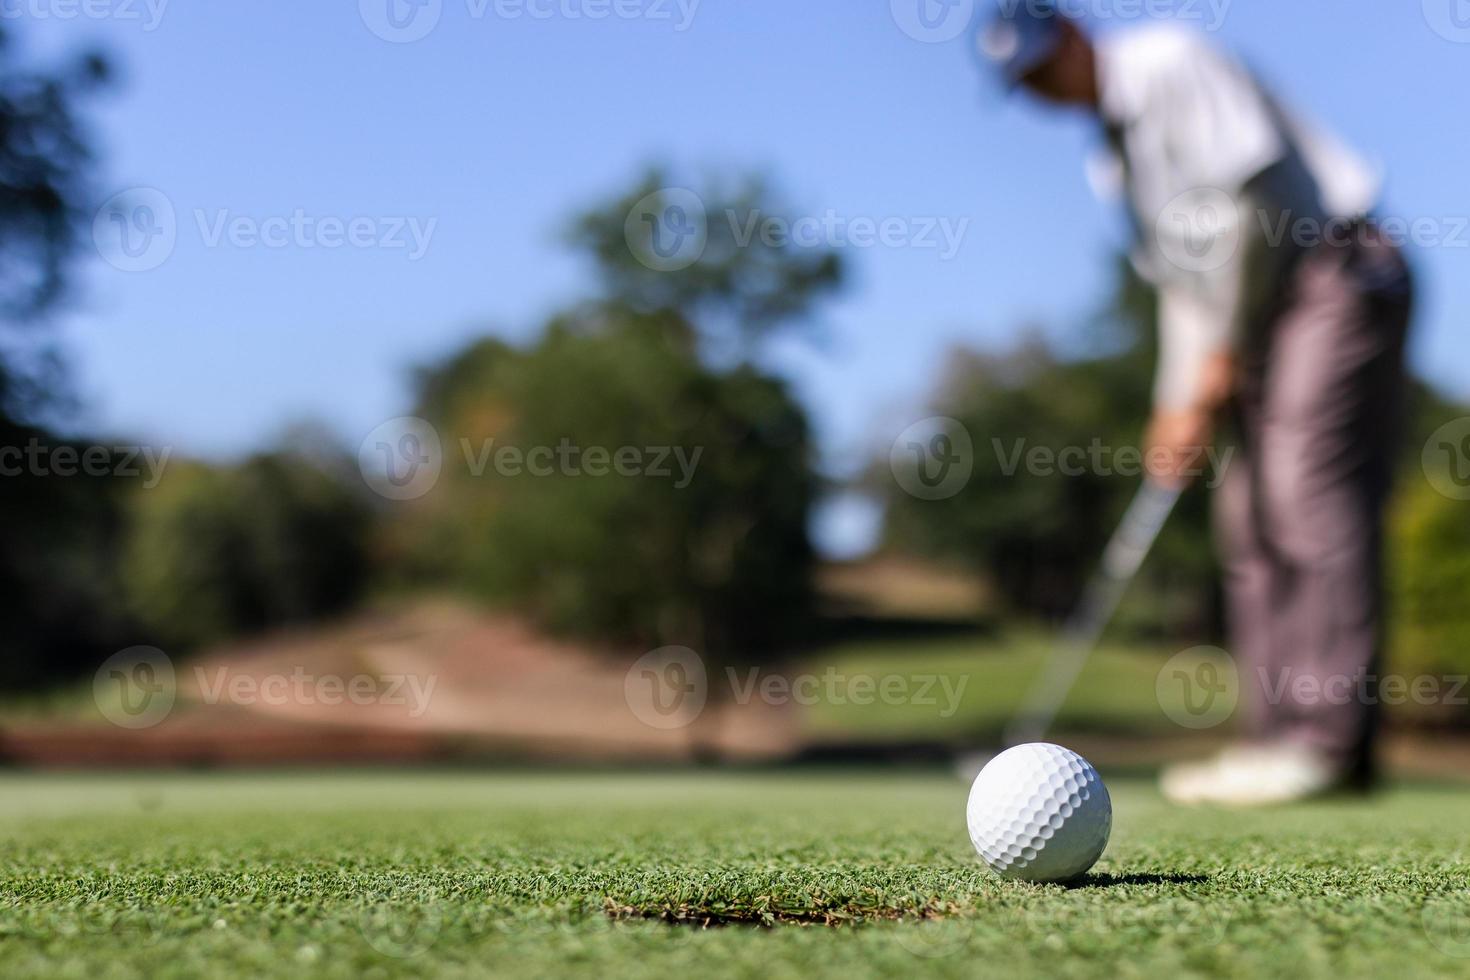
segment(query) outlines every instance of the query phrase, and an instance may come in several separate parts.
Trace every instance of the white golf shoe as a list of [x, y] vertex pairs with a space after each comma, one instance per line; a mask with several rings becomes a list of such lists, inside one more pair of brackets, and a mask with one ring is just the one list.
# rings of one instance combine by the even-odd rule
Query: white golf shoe
[[1351, 781], [1349, 771], [1324, 753], [1304, 745], [1281, 743], [1270, 745], [1243, 745], [1227, 748], [1214, 757], [1202, 762], [1169, 766], [1162, 772], [1160, 783], [1164, 796], [1172, 802], [1184, 805], [1213, 805], [1225, 807], [1250, 807], [1276, 805], [1314, 798], [1347, 788]]

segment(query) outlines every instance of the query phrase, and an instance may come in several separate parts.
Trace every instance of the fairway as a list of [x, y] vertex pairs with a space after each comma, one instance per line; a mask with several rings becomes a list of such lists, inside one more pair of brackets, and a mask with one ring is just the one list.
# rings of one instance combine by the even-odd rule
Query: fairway
[[1001, 883], [977, 865], [962, 825], [965, 786], [939, 774], [825, 772], [632, 774], [429, 774], [0, 775], [0, 976], [290, 976], [550, 976], [574, 969], [602, 975], [866, 976], [883, 974], [1068, 976], [1206, 973], [1243, 977], [1386, 973], [1463, 976], [1470, 967], [1470, 793], [1429, 785], [1399, 788], [1369, 803], [1322, 803], [1248, 814], [1197, 813], [1166, 807], [1146, 781], [1113, 776], [1116, 828], [1104, 860], [1078, 888]]

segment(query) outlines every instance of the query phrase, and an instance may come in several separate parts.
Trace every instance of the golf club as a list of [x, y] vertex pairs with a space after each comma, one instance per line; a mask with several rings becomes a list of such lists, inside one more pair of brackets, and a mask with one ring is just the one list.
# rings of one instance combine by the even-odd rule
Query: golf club
[[[1040, 741], [1045, 737], [1126, 591], [1153, 546], [1179, 498], [1182, 490], [1146, 480], [1136, 495], [1104, 552], [1100, 567], [1089, 582], [1080, 601], [1063, 628], [1061, 635], [1041, 673], [1003, 734], [1004, 747]], [[963, 757], [957, 767], [961, 775], [972, 779], [990, 756], [972, 753]]]

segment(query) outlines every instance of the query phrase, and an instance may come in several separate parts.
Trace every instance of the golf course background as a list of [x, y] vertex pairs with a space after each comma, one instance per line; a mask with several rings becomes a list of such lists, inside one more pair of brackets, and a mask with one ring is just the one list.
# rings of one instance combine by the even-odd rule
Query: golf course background
[[[1149, 411], [1155, 298], [1118, 256], [1100, 255], [1109, 288], [1077, 322], [959, 326], [957, 343], [908, 407], [874, 406], [871, 440], [835, 465], [808, 385], [782, 352], [842, 352], [833, 304], [863, 278], [851, 251], [756, 233], [826, 209], [749, 160], [698, 169], [653, 150], [642, 168], [608, 170], [550, 226], [515, 228], [520, 243], [551, 236], [581, 272], [528, 322], [500, 324], [501, 255], [462, 255], [469, 332], [434, 346], [420, 320], [397, 322], [403, 402], [359, 432], [308, 416], [232, 456], [191, 452], [108, 426], [60, 322], [113, 296], [82, 287], [99, 262], [121, 277], [144, 272], [105, 248], [105, 233], [157, 230], [155, 174], [130, 172], [120, 193], [101, 119], [133, 68], [81, 43], [27, 48], [32, 25], [18, 15], [0, 26], [0, 978], [607, 976], [1159, 976], [1466, 976], [1470, 962], [1470, 408], [1419, 378], [1413, 383], [1390, 529], [1390, 676], [1431, 692], [1389, 703], [1385, 792], [1247, 814], [1172, 810], [1154, 792], [1157, 766], [1228, 741], [1235, 707], [1209, 523], [1208, 470], [1182, 502], [1050, 733], [1098, 764], [1116, 807], [1112, 845], [1090, 876], [1068, 887], [1006, 883], [985, 871], [966, 836], [959, 759], [997, 745], [1140, 481], [1130, 467]], [[335, 398], [364, 384], [349, 368], [360, 323], [335, 323], [271, 352], [276, 365], [308, 366]], [[869, 554], [824, 554], [817, 528], [851, 504], [876, 526]], [[257, 263], [305, 263], [304, 250], [245, 255], [214, 303], [270, 293]], [[654, 216], [708, 214], [693, 256], [669, 250]], [[294, 143], [256, 145], [266, 166], [302, 177]], [[196, 164], [189, 119], [162, 122], [181, 165]], [[248, 401], [272, 382], [265, 373], [218, 399]], [[252, 13], [272, 56], [282, 58], [278, 25]], [[165, 285], [149, 317], [183, 319]], [[1091, 460], [1075, 473], [1052, 464], [1068, 452]], [[378, 274], [372, 286], [400, 291], [410, 279]], [[223, 329], [209, 356], [236, 355]], [[642, 103], [638, 124], [665, 123]]]
[[[79, 407], [87, 395], [51, 323], [74, 300], [79, 270], [101, 247], [97, 229], [147, 217], [155, 205], [115, 195], [99, 210], [104, 148], [92, 125], [99, 101], [122, 83], [106, 53], [79, 48], [43, 61], [0, 45], [0, 185], [24, 189], [2, 199], [0, 229], [14, 289], [0, 297], [8, 341], [0, 350], [0, 594], [0, 759], [6, 758], [6, 723], [72, 702], [120, 652], [150, 647], [176, 671], [321, 629], [324, 643], [351, 629], [358, 650], [375, 617], [450, 601], [524, 631], [485, 654], [484, 676], [559, 642], [617, 674], [657, 649], [687, 648], [715, 678], [752, 669], [786, 674], [871, 649], [886, 670], [913, 674], [908, 639], [953, 638], [952, 670], [970, 648], [987, 713], [1016, 692], [1009, 651], [1052, 630], [1074, 605], [1139, 481], [1136, 456], [1149, 409], [1156, 298], [1120, 257], [1098, 308], [1071, 328], [1017, 324], [1003, 345], [956, 346], [911, 415], [874, 434], [866, 471], [833, 474], [799, 392], [770, 354], [785, 343], [823, 344], [826, 312], [855, 274], [849, 251], [741, 229], [782, 227], [812, 209], [756, 168], [693, 173], [655, 164], [631, 180], [610, 178], [599, 196], [569, 202], [556, 234], [585, 270], [576, 288], [513, 342], [489, 328], [451, 350], [419, 351], [402, 363], [410, 397], [371, 432], [344, 434], [308, 417], [243, 458], [202, 459], [93, 426]], [[1400, 486], [1389, 543], [1394, 603], [1390, 672], [1442, 682], [1470, 674], [1470, 521], [1464, 520], [1469, 410], [1419, 381], [1405, 410]], [[1206, 492], [1228, 462], [1230, 435], [1177, 511], [1111, 634], [1122, 647], [1159, 660], [1223, 638]], [[882, 515], [874, 551], [843, 567], [819, 555], [812, 532], [826, 505], [845, 498]], [[1130, 710], [1147, 731], [1150, 696], [1126, 690], [1150, 670], [1094, 678], [1109, 726]], [[1394, 714], [1398, 722], [1441, 731], [1470, 722], [1464, 698], [1417, 699]], [[666, 252], [654, 214], [712, 214], [689, 255]], [[863, 717], [864, 730], [937, 723], [894, 705], [901, 720]], [[950, 729], [975, 740], [992, 734], [973, 706]], [[408, 650], [420, 674], [439, 670], [428, 650]], [[881, 574], [898, 562], [911, 571], [905, 582]], [[1079, 469], [1055, 466], [1058, 456], [1091, 460]], [[469, 669], [445, 685], [472, 686]]]

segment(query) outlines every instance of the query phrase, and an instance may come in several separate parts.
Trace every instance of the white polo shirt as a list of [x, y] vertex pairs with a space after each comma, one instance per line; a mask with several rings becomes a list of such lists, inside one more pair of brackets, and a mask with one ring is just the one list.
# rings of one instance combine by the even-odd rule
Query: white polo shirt
[[1093, 169], [1094, 185], [1111, 183], [1123, 192], [1139, 235], [1133, 260], [1142, 275], [1158, 287], [1160, 299], [1160, 361], [1154, 397], [1160, 409], [1183, 408], [1194, 402], [1202, 365], [1213, 353], [1237, 349], [1252, 317], [1260, 312], [1306, 239], [1291, 229], [1322, 228], [1328, 220], [1363, 217], [1376, 205], [1381, 179], [1354, 151], [1281, 109], [1244, 67], [1193, 32], [1174, 25], [1158, 25], [1097, 38], [1100, 113], [1108, 134], [1110, 166]]

